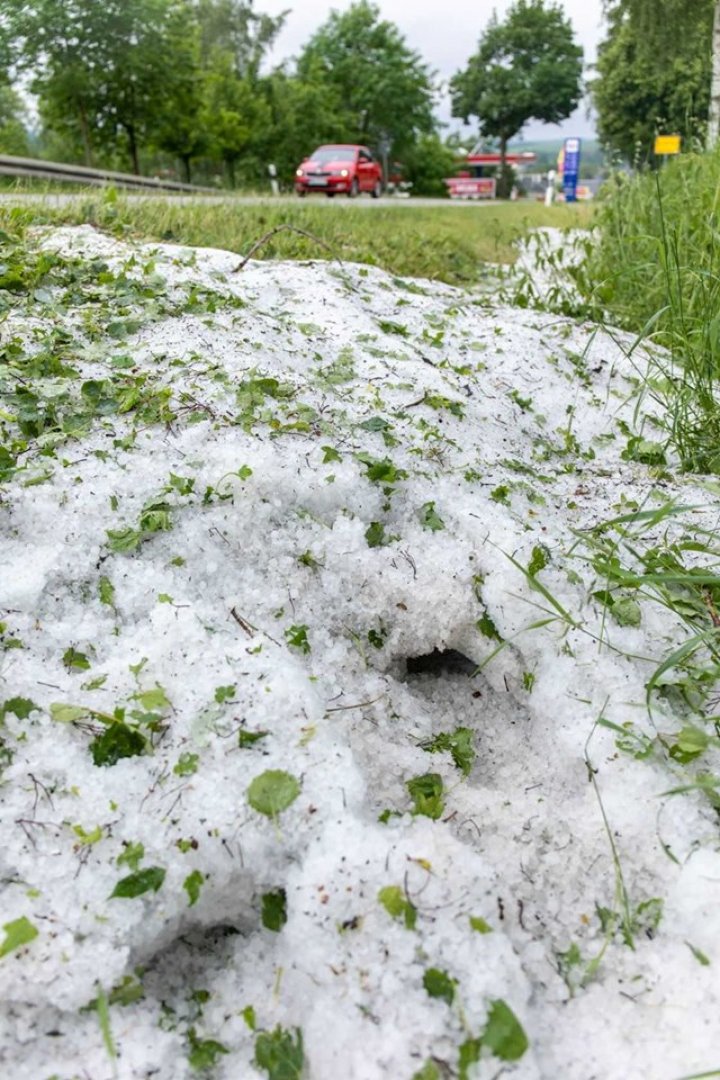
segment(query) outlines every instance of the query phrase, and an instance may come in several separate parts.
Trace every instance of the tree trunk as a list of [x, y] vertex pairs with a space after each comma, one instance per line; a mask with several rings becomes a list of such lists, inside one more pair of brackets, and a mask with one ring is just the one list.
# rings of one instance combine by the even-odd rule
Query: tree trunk
[[707, 150], [714, 150], [720, 136], [720, 0], [716, 0], [715, 6], [712, 42], [712, 75], [711, 92], [707, 138]]
[[181, 160], [183, 167], [184, 181], [188, 184], [192, 184], [191, 167], [191, 159], [190, 155], [181, 155]]
[[235, 187], [235, 159], [231, 157], [226, 157], [225, 162], [227, 170], [230, 186], [233, 190]]
[[500, 141], [500, 164], [498, 173], [497, 192], [497, 196], [501, 198], [506, 198], [509, 194], [509, 187], [507, 171], [507, 145], [508, 141], [506, 136], [501, 136]]
[[131, 160], [133, 174], [139, 176], [140, 172], [139, 156], [136, 133], [134, 125], [130, 124], [126, 126], [126, 132], [128, 140], [128, 144]]
[[88, 167], [93, 167], [93, 157], [87, 113], [82, 102], [79, 106], [79, 115], [81, 134], [84, 150], [85, 165]]

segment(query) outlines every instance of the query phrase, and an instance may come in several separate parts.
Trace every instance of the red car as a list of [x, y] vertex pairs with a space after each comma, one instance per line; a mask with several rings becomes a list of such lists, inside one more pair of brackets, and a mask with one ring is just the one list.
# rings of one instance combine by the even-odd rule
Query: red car
[[365, 146], [344, 144], [321, 146], [300, 165], [296, 172], [295, 187], [297, 194], [303, 198], [308, 192], [320, 192], [330, 197], [341, 192], [352, 198], [363, 192], [369, 192], [374, 199], [379, 197], [383, 190], [382, 169]]

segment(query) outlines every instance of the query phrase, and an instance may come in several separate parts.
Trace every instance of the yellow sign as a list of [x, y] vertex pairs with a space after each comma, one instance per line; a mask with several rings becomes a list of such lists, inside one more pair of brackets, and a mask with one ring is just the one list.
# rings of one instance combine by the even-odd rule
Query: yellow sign
[[662, 135], [655, 138], [654, 152], [656, 156], [671, 155], [676, 155], [680, 153], [681, 145], [681, 137], [678, 135]]

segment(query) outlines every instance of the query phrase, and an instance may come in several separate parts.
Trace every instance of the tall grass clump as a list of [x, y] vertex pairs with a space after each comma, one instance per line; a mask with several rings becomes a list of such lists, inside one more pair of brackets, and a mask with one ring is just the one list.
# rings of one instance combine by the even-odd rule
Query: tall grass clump
[[647, 387], [665, 408], [669, 441], [675, 448], [685, 469], [701, 473], [720, 473], [720, 159], [720, 155], [688, 154], [670, 163], [655, 174], [616, 178], [608, 190], [597, 215], [598, 241], [582, 271], [580, 285], [586, 296], [603, 309], [609, 321], [665, 348], [654, 352]]

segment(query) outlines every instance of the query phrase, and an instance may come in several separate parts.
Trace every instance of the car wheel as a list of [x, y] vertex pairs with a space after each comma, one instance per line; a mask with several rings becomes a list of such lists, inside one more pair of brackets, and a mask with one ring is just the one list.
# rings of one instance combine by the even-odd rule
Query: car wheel
[[360, 191], [358, 179], [355, 177], [352, 181], [348, 194], [348, 198], [355, 198], [359, 195]]
[[297, 189], [297, 193], [298, 197], [302, 198], [306, 198], [307, 191], [304, 189]]
[[377, 199], [382, 196], [382, 184], [380, 180], [377, 180], [375, 185], [371, 193], [372, 198]]
[[335, 194], [335, 192], [326, 192], [327, 197], [329, 198], [333, 198]]

